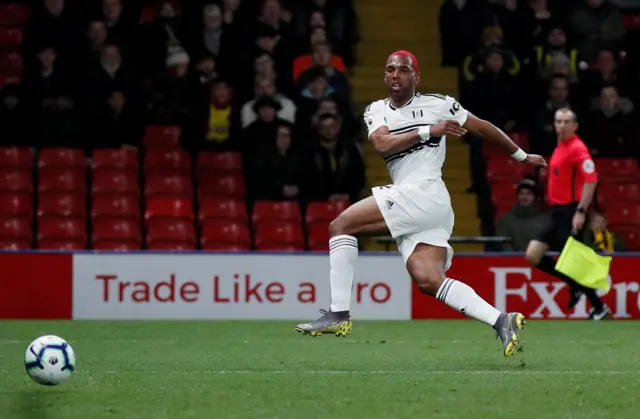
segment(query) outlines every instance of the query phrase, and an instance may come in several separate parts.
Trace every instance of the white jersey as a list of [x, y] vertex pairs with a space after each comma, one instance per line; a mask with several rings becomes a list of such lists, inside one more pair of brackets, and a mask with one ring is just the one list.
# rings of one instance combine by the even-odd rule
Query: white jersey
[[[379, 100], [370, 104], [365, 111], [364, 118], [368, 131], [369, 136], [381, 126], [387, 126], [391, 135], [405, 133], [426, 126], [436, 124], [443, 120], [455, 120], [462, 126], [466, 121], [468, 113], [454, 98], [438, 94], [423, 94], [417, 93], [407, 104], [399, 108], [394, 107], [389, 99]], [[441, 178], [446, 151], [446, 137], [431, 137], [424, 143], [420, 143], [401, 151], [388, 155], [384, 157], [388, 169], [394, 184], [418, 184], [428, 179]]]

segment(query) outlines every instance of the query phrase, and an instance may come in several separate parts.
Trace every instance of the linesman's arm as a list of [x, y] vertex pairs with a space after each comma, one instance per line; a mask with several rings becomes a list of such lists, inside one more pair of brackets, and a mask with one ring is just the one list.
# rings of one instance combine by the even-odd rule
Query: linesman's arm
[[584, 149], [580, 148], [576, 154], [576, 167], [585, 181], [583, 186], [581, 199], [579, 203], [578, 209], [585, 211], [588, 209], [592, 202], [598, 182], [598, 178], [594, 163], [591, 156], [585, 147]]

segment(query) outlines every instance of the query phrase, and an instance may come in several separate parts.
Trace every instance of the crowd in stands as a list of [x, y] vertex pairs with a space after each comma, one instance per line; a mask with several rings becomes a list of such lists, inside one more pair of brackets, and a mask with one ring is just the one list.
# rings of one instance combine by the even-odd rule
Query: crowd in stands
[[[77, 242], [41, 240], [42, 216], [75, 216], [57, 198], [60, 211], [43, 215], [41, 193], [52, 191], [42, 186], [52, 174], [44, 171], [50, 164], [89, 168], [80, 188], [61, 191], [82, 193], [90, 215], [97, 200], [95, 183], [102, 175], [92, 158], [105, 158], [105, 150], [120, 150], [116, 170], [134, 170], [136, 188], [141, 187], [136, 214], [148, 214], [151, 196], [148, 188], [155, 178], [171, 179], [175, 174], [188, 178], [184, 189], [158, 188], [157, 196], [190, 198], [190, 219], [196, 218], [207, 199], [240, 199], [245, 221], [257, 201], [290, 201], [298, 210], [297, 222], [310, 202], [324, 201], [341, 207], [358, 199], [365, 186], [364, 163], [356, 140], [359, 120], [352, 114], [347, 74], [355, 63], [354, 48], [358, 41], [357, 18], [349, 1], [335, 0], [57, 0], [11, 1], [0, 2], [0, 138], [2, 173], [1, 200], [12, 203], [4, 211], [0, 239], [7, 247], [54, 246], [81, 248], [92, 243], [93, 220], [90, 216]], [[17, 244], [10, 240], [17, 224], [15, 185], [11, 180], [23, 169], [35, 178], [35, 194], [31, 195], [35, 233]], [[82, 163], [61, 154], [50, 163], [51, 149], [79, 152], [88, 159]], [[188, 247], [202, 245], [199, 232], [204, 226], [191, 223]], [[227, 162], [233, 162], [234, 180], [227, 182], [217, 169], [224, 173]], [[144, 220], [134, 236], [149, 235], [148, 220]], [[156, 152], [164, 152], [165, 165], [154, 165]], [[24, 149], [31, 150], [31, 162], [20, 161]], [[225, 193], [211, 186], [222, 184], [236, 191]], [[133, 248], [150, 244], [143, 238], [133, 243]], [[218, 202], [218, 206], [238, 208], [237, 204]], [[296, 240], [294, 248], [305, 246]]]
[[[442, 65], [459, 68], [461, 101], [471, 112], [496, 124], [521, 145], [534, 153], [550, 157], [557, 143], [553, 127], [555, 109], [569, 107], [576, 112], [580, 126], [578, 133], [590, 150], [600, 174], [595, 210], [604, 213], [593, 214], [590, 233], [601, 244], [600, 236], [611, 237], [604, 216], [612, 223], [611, 231], [619, 231], [631, 249], [640, 250], [640, 229], [634, 212], [640, 201], [636, 186], [639, 180], [640, 133], [634, 125], [640, 106], [640, 0], [447, 0], [441, 9], [440, 26], [442, 49]], [[479, 194], [479, 209], [485, 234], [495, 233], [514, 238], [504, 249], [522, 251], [544, 217], [546, 172], [526, 173], [486, 146], [479, 137], [467, 136], [471, 151], [472, 184], [468, 192]], [[623, 249], [622, 240], [616, 239], [616, 244], [599, 246], [617, 250]]]

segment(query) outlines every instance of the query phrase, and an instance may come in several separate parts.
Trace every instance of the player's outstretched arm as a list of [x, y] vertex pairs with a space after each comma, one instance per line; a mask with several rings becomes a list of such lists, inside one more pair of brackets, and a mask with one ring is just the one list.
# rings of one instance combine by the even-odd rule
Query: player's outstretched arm
[[469, 113], [463, 127], [469, 131], [496, 144], [511, 154], [512, 157], [524, 163], [537, 167], [546, 167], [547, 165], [545, 161], [541, 156], [533, 154], [528, 154], [517, 146], [503, 131], [490, 122], [476, 117], [474, 114]]

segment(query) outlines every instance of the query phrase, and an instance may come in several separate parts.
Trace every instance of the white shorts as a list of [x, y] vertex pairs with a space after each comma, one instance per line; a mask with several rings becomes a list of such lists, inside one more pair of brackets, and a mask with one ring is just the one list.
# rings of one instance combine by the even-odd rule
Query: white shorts
[[447, 249], [446, 271], [450, 268], [453, 255], [453, 250], [448, 242], [453, 230], [454, 222], [454, 215], [449, 194], [444, 183], [441, 179], [432, 179], [417, 185], [389, 185], [372, 188], [373, 195], [388, 227], [392, 236], [395, 240], [405, 263], [419, 243], [423, 243]]

